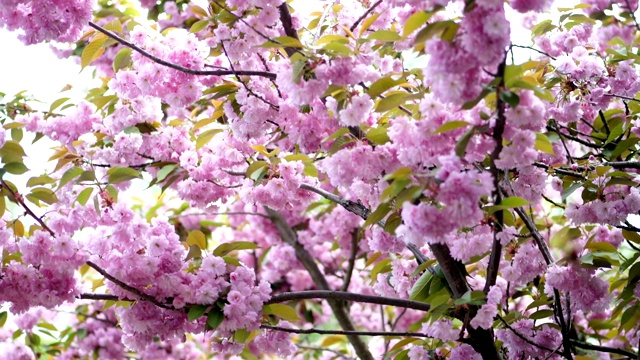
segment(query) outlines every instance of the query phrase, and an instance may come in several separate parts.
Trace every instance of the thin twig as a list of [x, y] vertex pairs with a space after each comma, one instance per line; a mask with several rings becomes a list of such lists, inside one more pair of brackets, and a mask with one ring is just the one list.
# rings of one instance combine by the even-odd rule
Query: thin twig
[[109, 294], [104, 294], [84, 293], [79, 294], [76, 298], [84, 300], [94, 300], [115, 301], [119, 301], [134, 302], [134, 300], [124, 298], [120, 298], [115, 295]]
[[629, 0], [625, 0], [626, 6], [627, 4], [627, 9], [630, 14], [635, 25], [637, 31], [640, 31], [640, 24], [639, 24], [635, 15], [635, 11], [638, 9], [634, 10], [632, 9], [630, 4]]
[[604, 94], [603, 96], [619, 98], [620, 99], [631, 101], [640, 102], [640, 99], [638, 99], [621, 95], [613, 94]]
[[597, 345], [587, 343], [572, 339], [571, 342], [574, 346], [584, 349], [605, 352], [609, 353], [613, 353], [633, 358], [637, 357], [637, 354], [621, 349], [614, 348]]
[[528, 49], [537, 52], [550, 58], [553, 60], [557, 59], [553, 56], [545, 52], [535, 48], [531, 46], [527, 46], [514, 44], [511, 44], [511, 47], [515, 47], [519, 48]]
[[261, 325], [260, 328], [263, 329], [278, 331], [297, 334], [310, 334], [333, 335], [337, 335], [378, 336], [408, 337], [432, 338], [432, 337], [422, 333], [408, 332], [393, 332], [377, 331], [333, 330], [324, 330], [312, 328], [308, 329], [297, 329], [274, 326], [266, 325]]
[[[357, 215], [366, 220], [371, 214], [370, 210], [360, 203], [345, 199], [322, 189], [306, 183], [302, 183], [299, 188], [308, 190], [320, 195], [325, 198], [340, 205], [348, 211]], [[407, 247], [413, 254], [416, 258], [416, 260], [420, 265], [428, 260], [426, 258], [416, 246], [412, 244], [408, 244]], [[382, 220], [376, 223], [383, 228], [385, 227], [386, 223]]]
[[[305, 268], [309, 274], [317, 288], [321, 290], [330, 291], [330, 286], [325, 276], [320, 269], [311, 255], [298, 240], [297, 233], [287, 222], [283, 215], [277, 211], [265, 206], [265, 210], [276, 227], [283, 241], [293, 247], [296, 257]], [[355, 327], [343, 302], [342, 302], [331, 297], [327, 299], [330, 307], [340, 327], [346, 331], [356, 331]], [[355, 334], [347, 335], [349, 341], [354, 348], [358, 357], [364, 360], [373, 360], [373, 356], [362, 339]]]
[[45, 230], [53, 237], [55, 237], [55, 233], [45, 224], [43, 220], [39, 217], [28, 207], [24, 201], [22, 196], [18, 193], [13, 191], [9, 185], [3, 180], [1, 180], [2, 187], [6, 189], [14, 200], [24, 209], [27, 214], [31, 217]]
[[[279, 106], [272, 103], [261, 96], [257, 94], [251, 89], [248, 86], [244, 81], [243, 82], [237, 74], [236, 77], [237, 81], [241, 83], [247, 92], [252, 96], [260, 100], [271, 107], [271, 108], [275, 110], [279, 110]], [[232, 72], [236, 75], [236, 71], [231, 60], [228, 55], [226, 48], [224, 45], [224, 41], [221, 41], [220, 44], [224, 54], [228, 61]]]
[[198, 70], [192, 69], [166, 61], [157, 57], [128, 41], [123, 39], [114, 33], [101, 27], [93, 22], [89, 22], [89, 26], [137, 52], [144, 56], [161, 65], [186, 73], [194, 75], [209, 75], [218, 76], [231, 75], [254, 76], [259, 76], [272, 79], [276, 79], [277, 75], [273, 73], [260, 71], [244, 70], [233, 71], [227, 70]]
[[554, 350], [545, 346], [536, 343], [521, 334], [510, 326], [500, 315], [496, 315], [501, 322], [512, 332], [517, 336], [529, 344], [538, 348], [546, 350], [550, 352], [555, 352]]
[[378, 0], [377, 2], [371, 5], [369, 9], [368, 9], [351, 25], [350, 30], [352, 32], [355, 30], [360, 23], [362, 21], [378, 6], [382, 3], [382, 0]]
[[121, 281], [108, 273], [103, 269], [96, 264], [88, 260], [86, 263], [88, 265], [99, 273], [104, 277], [120, 287], [121, 288], [134, 294], [144, 300], [150, 302], [159, 307], [166, 309], [172, 310], [176, 310], [175, 308], [169, 305], [157, 301], [154, 297], [147, 294]]
[[310, 290], [308, 291], [290, 292], [274, 295], [265, 304], [281, 303], [286, 301], [312, 299], [326, 299], [356, 302], [392, 306], [401, 308], [412, 309], [426, 312], [430, 310], [430, 305], [426, 303], [416, 301], [372, 295], [368, 295], [341, 291], [325, 290]]
[[342, 287], [342, 291], [348, 291], [348, 290], [353, 272], [358, 249], [359, 231], [356, 229], [354, 229], [351, 235], [352, 237], [349, 261], [345, 276], [344, 282]]

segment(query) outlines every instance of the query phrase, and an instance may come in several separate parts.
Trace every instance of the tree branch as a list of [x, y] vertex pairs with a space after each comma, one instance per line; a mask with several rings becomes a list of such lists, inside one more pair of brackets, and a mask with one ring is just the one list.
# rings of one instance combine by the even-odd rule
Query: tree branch
[[146, 51], [130, 42], [123, 39], [114, 33], [101, 27], [93, 22], [89, 22], [89, 26], [95, 29], [122, 44], [134, 50], [144, 56], [161, 65], [186, 73], [194, 75], [209, 75], [220, 76], [229, 75], [252, 76], [259, 76], [271, 79], [275, 79], [277, 75], [273, 73], [260, 71], [244, 70], [230, 71], [232, 70], [197, 70], [184, 67], [161, 59], [147, 52]]
[[[288, 244], [294, 248], [297, 258], [303, 265], [313, 280], [316, 286], [321, 290], [329, 290], [331, 289], [326, 279], [320, 270], [314, 259], [298, 241], [297, 234], [286, 221], [282, 214], [277, 211], [265, 206], [265, 210], [278, 230], [284, 242]], [[359, 338], [355, 332], [355, 328], [342, 302], [331, 299], [327, 299], [337, 321], [344, 330], [354, 332], [347, 335], [359, 358], [366, 360], [373, 360], [373, 357], [364, 342]]]
[[24, 209], [27, 214], [31, 217], [45, 230], [53, 237], [55, 237], [55, 233], [45, 224], [43, 220], [39, 217], [28, 207], [24, 201], [22, 196], [17, 192], [12, 189], [4, 180], [1, 180], [0, 183], [4, 189], [6, 189], [14, 200]]
[[[348, 211], [361, 217], [362, 219], [366, 220], [371, 214], [370, 210], [360, 203], [351, 201], [309, 184], [302, 183], [299, 188], [311, 191], [327, 199], [340, 205]], [[414, 244], [406, 244], [407, 248], [411, 251], [416, 258], [416, 260], [420, 265], [428, 260], [426, 258]], [[382, 220], [376, 223], [383, 228], [385, 227], [385, 222]]]
[[[496, 161], [498, 160], [503, 149], [503, 136], [505, 128], [506, 119], [505, 114], [505, 104], [501, 99], [501, 94], [505, 88], [504, 76], [506, 65], [506, 56], [499, 66], [497, 76], [501, 79], [496, 91], [496, 102], [497, 114], [492, 136], [496, 144], [490, 156], [490, 171], [493, 178], [494, 191], [493, 192], [493, 200], [495, 205], [499, 205], [502, 200], [502, 195], [500, 189], [500, 171], [496, 165]], [[498, 209], [494, 214], [496, 225], [493, 230], [493, 242], [488, 264], [484, 293], [488, 293], [490, 289], [496, 282], [499, 267], [502, 253], [502, 246], [497, 234], [504, 228], [504, 210]]]
[[546, 350], [552, 353], [555, 353], [555, 350], [552, 349], [542, 345], [536, 343], [524, 336], [514, 329], [499, 315], [497, 315], [497, 317], [505, 326], [506, 327], [518, 337], [527, 343], [538, 348]]
[[430, 305], [426, 303], [398, 298], [392, 298], [373, 295], [367, 295], [342, 291], [324, 290], [313, 290], [309, 291], [290, 292], [274, 295], [264, 304], [280, 303], [295, 300], [318, 299], [335, 300], [348, 301], [373, 304], [384, 305], [417, 310], [426, 312], [430, 310]]
[[177, 310], [172, 306], [167, 305], [158, 301], [153, 297], [121, 281], [108, 273], [103, 269], [91, 261], [87, 261], [86, 264], [88, 265], [99, 273], [104, 277], [114, 283], [121, 288], [134, 294], [139, 297], [143, 300], [150, 302], [159, 307], [166, 309], [173, 310]]
[[597, 345], [587, 343], [572, 339], [571, 342], [576, 347], [589, 350], [601, 351], [602, 352], [613, 353], [629, 357], [630, 358], [635, 358], [639, 355], [622, 349], [613, 348]]
[[378, 6], [382, 3], [382, 0], [378, 0], [377, 2], [371, 5], [369, 9], [368, 9], [351, 25], [350, 30], [352, 32], [355, 30], [360, 23], [362, 21]]
[[359, 336], [384, 336], [407, 337], [411, 337], [432, 338], [432, 337], [422, 333], [408, 332], [397, 332], [375, 331], [362, 331], [340, 330], [324, 330], [312, 328], [310, 329], [296, 329], [267, 325], [261, 325], [259, 328], [297, 334], [311, 334], [334, 335]]
[[354, 268], [355, 262], [357, 256], [358, 250], [359, 233], [358, 229], [354, 229], [351, 234], [352, 238], [351, 244], [350, 255], [347, 270], [346, 270], [344, 282], [342, 287], [342, 291], [348, 291], [348, 287], [349, 287]]

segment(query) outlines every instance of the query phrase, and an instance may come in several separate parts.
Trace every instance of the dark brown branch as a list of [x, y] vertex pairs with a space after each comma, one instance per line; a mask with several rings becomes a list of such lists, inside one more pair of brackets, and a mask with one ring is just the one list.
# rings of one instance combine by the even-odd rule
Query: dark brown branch
[[79, 295], [76, 298], [84, 300], [94, 300], [115, 301], [123, 301], [134, 302], [134, 300], [124, 298], [122, 299], [114, 295], [110, 294], [101, 294], [87, 293], [83, 293]]
[[[299, 40], [298, 34], [295, 28], [293, 27], [293, 23], [291, 15], [289, 11], [288, 3], [286, 1], [279, 5], [278, 8], [280, 16], [280, 20], [283, 26], [286, 36]], [[289, 47], [285, 47], [284, 50], [290, 58], [297, 50], [293, 48]]]
[[[568, 134], [561, 134], [566, 138], [579, 143], [583, 145], [592, 148], [599, 149], [602, 147], [598, 145], [579, 138]], [[560, 130], [557, 128], [547, 124], [546, 129], [549, 131], [556, 132], [554, 133], [560, 134]]]
[[[215, 0], [211, 0], [211, 2], [222, 8], [239, 21], [243, 23], [251, 29], [257, 34], [261, 37], [268, 41], [276, 44], [283, 45], [283, 44], [275, 39], [269, 37], [260, 31], [250, 24], [243, 18], [232, 11], [232, 10]], [[297, 49], [290, 47], [286, 47], [285, 50], [290, 57], [289, 52], [290, 50], [293, 53], [300, 53], [303, 57], [307, 57], [306, 55]], [[286, 7], [286, 14], [289, 14], [289, 21], [292, 22], [288, 9], [287, 3], [282, 4]], [[282, 20], [282, 8], [280, 5], [279, 9], [281, 16], [281, 22]], [[287, 26], [283, 23], [286, 32]], [[297, 35], [296, 33], [295, 38], [298, 39]], [[291, 36], [288, 33], [287, 36]], [[292, 25], [289, 26], [292, 28]]]
[[350, 255], [347, 270], [346, 270], [344, 282], [342, 287], [342, 291], [348, 291], [348, 290], [353, 272], [358, 251], [359, 233], [358, 229], [354, 229], [351, 234], [352, 238], [351, 244]]
[[356, 29], [359, 24], [378, 6], [382, 3], [382, 0], [378, 0], [377, 2], [373, 4], [351, 25], [350, 30], [352, 32]]
[[271, 330], [297, 334], [310, 334], [333, 335], [359, 336], [383, 336], [406, 337], [411, 337], [430, 338], [432, 337], [422, 333], [406, 332], [396, 332], [374, 331], [362, 331], [340, 330], [324, 330], [312, 328], [310, 329], [296, 329], [265, 325], [260, 325], [261, 329]]
[[640, 99], [638, 99], [621, 95], [613, 94], [605, 94], [602, 96], [613, 97], [625, 100], [630, 101], [640, 102]]
[[535, 48], [531, 46], [527, 46], [514, 44], [513, 43], [509, 46], [513, 47], [526, 49], [534, 51], [546, 56], [552, 59], [553, 60], [557, 59], [556, 58], [545, 52]]
[[629, 357], [630, 358], [636, 358], [638, 355], [632, 352], [626, 351], [626, 350], [608, 347], [597, 345], [587, 343], [572, 339], [571, 341], [572, 345], [576, 346], [576, 347], [588, 350], [593, 350], [602, 352], [613, 353]]
[[39, 217], [28, 207], [24, 201], [22, 196], [18, 193], [13, 190], [3, 179], [0, 182], [3, 188], [7, 190], [11, 196], [24, 210], [27, 214], [31, 217], [45, 230], [53, 237], [55, 237], [55, 233], [45, 224], [43, 220]]
[[568, 170], [561, 168], [550, 167], [550, 166], [543, 163], [538, 162], [534, 162], [533, 166], [547, 170], [551, 169], [553, 171], [558, 174], [564, 175], [571, 176], [582, 179], [584, 178], [583, 174], [573, 171]]
[[[370, 210], [363, 205], [359, 203], [351, 201], [309, 184], [302, 183], [299, 188], [311, 191], [327, 199], [340, 205], [348, 211], [359, 216], [360, 217], [365, 220], [369, 217], [371, 213]], [[416, 260], [420, 265], [428, 260], [426, 258], [414, 244], [407, 244], [407, 248], [411, 251], [416, 258]], [[381, 220], [377, 224], [383, 228], [385, 227], [385, 222]]]
[[[317, 287], [321, 290], [329, 290], [331, 289], [324, 275], [321, 271], [313, 258], [298, 240], [297, 234], [286, 221], [283, 215], [277, 211], [265, 206], [265, 210], [278, 230], [284, 242], [288, 244], [294, 248], [298, 260], [302, 263]], [[327, 299], [335, 317], [343, 330], [355, 332], [355, 328], [343, 303], [332, 299]], [[366, 360], [373, 360], [373, 357], [363, 340], [355, 334], [346, 335], [354, 348], [359, 358]]]
[[207, 75], [220, 76], [229, 75], [252, 76], [259, 76], [272, 79], [276, 79], [277, 75], [273, 73], [260, 71], [244, 70], [231, 71], [229, 70], [199, 70], [187, 68], [161, 59], [147, 52], [146, 51], [130, 42], [123, 39], [114, 33], [101, 27], [93, 22], [89, 22], [89, 25], [93, 28], [124, 45], [134, 50], [144, 56], [161, 65], [186, 73], [194, 75]]
[[505, 326], [506, 327], [518, 337], [527, 343], [538, 348], [546, 350], [552, 353], [555, 353], [555, 350], [552, 349], [542, 345], [536, 343], [524, 336], [514, 329], [499, 315], [497, 315], [497, 317]]
[[104, 277], [112, 282], [121, 288], [137, 296], [141, 299], [150, 302], [159, 307], [166, 309], [173, 310], [177, 310], [173, 307], [162, 303], [158, 301], [153, 297], [121, 281], [108, 273], [103, 269], [91, 261], [87, 261], [86, 264], [88, 265], [99, 273]]
[[311, 290], [309, 291], [291, 292], [274, 295], [265, 304], [281, 303], [287, 301], [311, 299], [322, 299], [348, 301], [373, 304], [391, 306], [408, 309], [412, 309], [426, 312], [430, 310], [430, 305], [426, 303], [398, 298], [393, 298], [371, 295], [360, 294], [341, 291], [323, 290]]
[[[506, 65], [506, 57], [499, 66], [497, 76], [501, 79], [496, 91], [496, 119], [493, 131], [492, 137], [496, 145], [490, 157], [490, 171], [493, 178], [494, 191], [493, 192], [493, 200], [495, 205], [499, 205], [502, 200], [502, 195], [500, 189], [500, 183], [501, 171], [497, 168], [496, 163], [503, 149], [503, 136], [506, 122], [505, 111], [506, 104], [501, 99], [501, 94], [505, 89], [504, 77]], [[493, 242], [488, 264], [487, 269], [486, 282], [483, 290], [485, 294], [489, 292], [491, 286], [495, 285], [499, 268], [502, 252], [502, 246], [497, 234], [504, 228], [504, 210], [500, 209], [494, 213], [495, 221], [495, 225], [493, 231]]]
[[536, 227], [535, 224], [529, 215], [521, 208], [514, 208], [514, 209], [521, 219], [531, 234], [547, 265], [551, 265], [554, 261], [550, 252], [542, 236]]
[[252, 96], [260, 100], [271, 107], [271, 108], [275, 110], [279, 110], [279, 106], [276, 105], [267, 100], [263, 97], [257, 94], [251, 89], [248, 86], [245, 82], [241, 80], [237, 74], [232, 62], [228, 55], [227, 51], [224, 45], [224, 41], [221, 41], [220, 45], [226, 58], [227, 58], [231, 70], [234, 74], [238, 82], [242, 84], [245, 90]]

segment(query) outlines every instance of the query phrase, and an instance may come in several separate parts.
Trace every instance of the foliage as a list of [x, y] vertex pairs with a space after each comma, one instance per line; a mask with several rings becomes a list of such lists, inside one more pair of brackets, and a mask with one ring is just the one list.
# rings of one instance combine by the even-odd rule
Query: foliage
[[[585, 0], [572, 7], [548, 0], [409, 0], [288, 3], [282, 0], [168, 1], [7, 0], [0, 3], [0, 23], [11, 30], [20, 30], [25, 44], [54, 40], [61, 51], [104, 81], [81, 99], [60, 98], [44, 110], [24, 92], [0, 99], [0, 184], [0, 304], [0, 350], [10, 358], [129, 358], [156, 359], [240, 358], [529, 359], [638, 357], [640, 315], [640, 229], [632, 224], [640, 209], [638, 183], [639, 93], [637, 0]], [[531, 42], [510, 35], [518, 11], [530, 20]], [[36, 142], [53, 146], [45, 158], [33, 148]], [[49, 158], [46, 171], [29, 161]], [[318, 10], [305, 18], [298, 12], [311, 6]], [[554, 8], [554, 18], [536, 15]]]

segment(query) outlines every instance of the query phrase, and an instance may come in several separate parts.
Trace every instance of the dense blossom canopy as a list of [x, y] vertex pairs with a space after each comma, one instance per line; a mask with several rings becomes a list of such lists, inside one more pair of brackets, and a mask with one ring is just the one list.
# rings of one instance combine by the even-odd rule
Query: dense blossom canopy
[[[57, 358], [62, 359], [262, 359], [568, 359], [637, 357], [640, 338], [640, 228], [633, 224], [640, 211], [638, 144], [640, 140], [639, 22], [637, 0], [587, 0], [572, 2], [545, 0], [346, 0], [324, 1], [245, 0], [52, 0], [0, 0], [0, 25], [17, 33], [25, 45], [50, 41], [56, 53], [75, 60], [102, 81], [82, 99], [61, 98], [44, 109], [26, 93], [3, 95], [0, 105], [0, 259], [0, 355], [7, 359]], [[31, 149], [36, 141], [53, 148], [46, 157]], [[27, 169], [25, 158], [40, 160], [39, 167]]]

